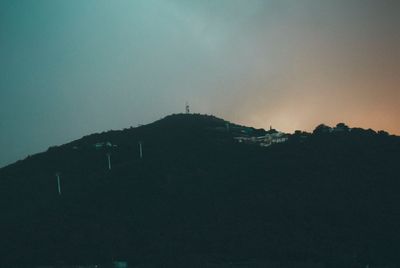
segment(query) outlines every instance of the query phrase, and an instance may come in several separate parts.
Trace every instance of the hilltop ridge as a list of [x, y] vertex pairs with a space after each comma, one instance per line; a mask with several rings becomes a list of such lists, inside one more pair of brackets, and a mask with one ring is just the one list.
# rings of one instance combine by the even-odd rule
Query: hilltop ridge
[[396, 241], [400, 238], [397, 229], [400, 219], [398, 209], [399, 167], [397, 161], [400, 150], [400, 138], [386, 133], [360, 129], [352, 129], [340, 124], [334, 128], [320, 126], [312, 133], [298, 131], [290, 135], [274, 130], [265, 130], [236, 125], [214, 116], [178, 114], [169, 116], [150, 124], [123, 130], [93, 134], [35, 155], [0, 170], [0, 190], [2, 222], [0, 249], [5, 256], [0, 262], [7, 266], [13, 263], [29, 267], [41, 264], [102, 264], [117, 259], [123, 259], [136, 266], [144, 265], [182, 267], [211, 263], [223, 267], [224, 263], [241, 263], [245, 261], [249, 267], [268, 262], [305, 262], [322, 267], [361, 267], [370, 264], [390, 265], [399, 263]]

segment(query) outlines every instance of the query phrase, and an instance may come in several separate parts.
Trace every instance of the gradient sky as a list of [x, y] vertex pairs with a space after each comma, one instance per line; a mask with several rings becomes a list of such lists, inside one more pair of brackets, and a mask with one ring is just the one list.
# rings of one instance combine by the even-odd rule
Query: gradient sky
[[212, 114], [234, 122], [257, 127], [272, 127], [289, 132], [299, 129], [311, 131], [319, 122], [331, 125], [344, 121], [351, 126], [386, 130], [400, 135], [400, 0], [136, 0], [0, 0], [0, 147], [0, 167], [37, 152], [45, 150], [52, 145], [59, 145], [91, 133], [149, 123], [166, 115], [184, 111], [185, 100], [189, 102], [193, 112]]

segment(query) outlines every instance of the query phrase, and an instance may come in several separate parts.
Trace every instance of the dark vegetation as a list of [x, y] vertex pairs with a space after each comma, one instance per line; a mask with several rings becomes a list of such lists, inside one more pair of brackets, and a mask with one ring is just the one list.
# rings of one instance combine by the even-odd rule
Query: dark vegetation
[[[118, 259], [126, 260], [133, 265], [151, 264], [157, 267], [191, 267], [193, 263], [205, 262], [216, 263], [263, 261], [320, 264], [324, 267], [361, 267], [377, 265], [399, 265], [400, 188], [399, 173], [400, 138], [383, 132], [359, 129], [331, 132], [320, 126], [311, 134], [298, 131], [285, 143], [265, 147], [236, 143], [232, 138], [243, 130], [263, 134], [262, 130], [233, 126], [227, 131], [225, 121], [211, 116], [197, 115], [172, 115], [154, 123], [136, 128], [95, 134], [32, 156], [0, 170], [0, 193], [1, 223], [0, 237], [1, 267], [46, 264], [106, 263]], [[109, 142], [119, 146], [96, 149], [93, 145], [99, 142]], [[61, 174], [62, 196], [58, 195], [56, 172]], [[143, 159], [139, 158], [138, 141], [143, 143]], [[112, 170], [108, 171], [107, 152], [111, 153]]]

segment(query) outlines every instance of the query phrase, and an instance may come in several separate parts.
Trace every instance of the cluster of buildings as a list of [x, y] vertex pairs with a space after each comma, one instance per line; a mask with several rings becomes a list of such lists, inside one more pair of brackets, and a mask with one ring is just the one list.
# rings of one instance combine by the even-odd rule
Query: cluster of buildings
[[117, 147], [117, 145], [113, 144], [110, 142], [98, 142], [100, 143], [96, 143], [93, 145], [96, 149], [109, 148]]
[[[114, 144], [113, 144], [110, 142], [99, 142], [97, 143], [96, 143], [92, 145], [93, 147], [94, 148], [98, 150], [101, 149], [114, 148], [118, 147], [118, 145]], [[75, 146], [72, 147], [72, 149], [77, 150], [80, 148], [81, 147], [79, 147], [75, 145]]]
[[266, 134], [259, 136], [242, 136], [234, 137], [234, 139], [240, 143], [252, 144], [256, 144], [260, 146], [267, 147], [273, 144], [283, 143], [287, 141], [289, 137], [289, 135], [284, 133], [273, 130], [269, 130]]

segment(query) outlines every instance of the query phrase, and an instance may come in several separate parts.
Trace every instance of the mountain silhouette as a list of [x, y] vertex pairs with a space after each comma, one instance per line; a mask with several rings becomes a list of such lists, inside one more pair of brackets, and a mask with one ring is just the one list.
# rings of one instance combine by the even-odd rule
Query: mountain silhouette
[[104, 264], [117, 260], [127, 260], [132, 267], [232, 267], [222, 265], [242, 263], [246, 267], [266, 267], [262, 263], [303, 263], [307, 267], [355, 267], [400, 265], [399, 245], [400, 205], [400, 164], [400, 138], [387, 133], [348, 127], [342, 123], [333, 128], [321, 124], [311, 133], [297, 131], [292, 135], [237, 125], [212, 116], [193, 114], [176, 114], [150, 124], [118, 131], [111, 131], [90, 135], [64, 145], [51, 147], [45, 152], [30, 156], [0, 170], [1, 241], [0, 247], [2, 267], [35, 267], [35, 265]]

